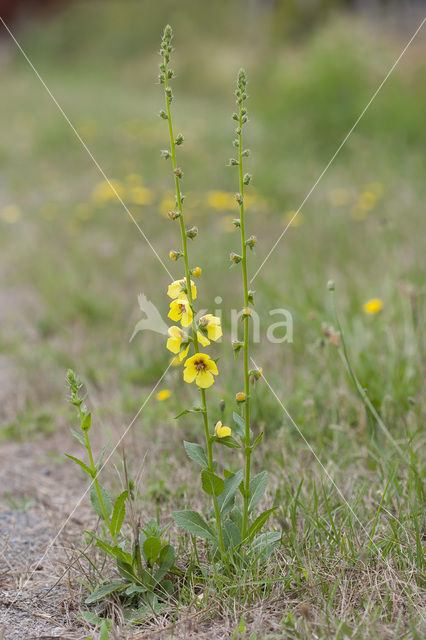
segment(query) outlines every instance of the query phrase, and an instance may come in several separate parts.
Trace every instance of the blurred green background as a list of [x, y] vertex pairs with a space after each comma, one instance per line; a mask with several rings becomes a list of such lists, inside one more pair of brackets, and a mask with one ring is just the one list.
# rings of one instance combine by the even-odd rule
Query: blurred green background
[[[223, 298], [225, 339], [219, 348], [221, 376], [212, 394], [214, 404], [225, 398], [230, 413], [239, 367], [231, 355], [228, 310], [240, 292], [240, 271], [229, 268], [228, 251], [238, 250], [239, 236], [233, 232], [235, 172], [225, 164], [232, 154], [235, 73], [243, 64], [249, 77], [248, 169], [254, 176], [248, 211], [248, 230], [259, 238], [249, 269], [254, 274], [419, 24], [415, 12], [394, 13], [389, 4], [379, 13], [352, 12], [347, 3], [258, 2], [151, 1], [70, 3], [51, 11], [22, 16], [9, 25], [31, 61], [173, 274], [181, 277], [181, 264], [168, 262], [168, 251], [177, 246], [177, 229], [166, 217], [174, 184], [159, 150], [167, 147], [167, 128], [157, 114], [164, 103], [157, 81], [159, 40], [164, 23], [171, 22], [175, 33], [174, 124], [186, 136], [178, 160], [183, 168], [188, 220], [199, 227], [200, 235], [191, 246], [192, 262], [204, 269], [199, 284], [199, 305], [214, 311], [216, 295]], [[346, 437], [329, 425], [353, 426], [356, 440], [365, 439], [365, 417], [336, 352], [323, 337], [322, 323], [332, 321], [326, 285], [331, 277], [337, 282], [337, 300], [358, 375], [396, 434], [418, 429], [422, 414], [421, 387], [424, 376], [424, 279], [426, 95], [425, 34], [421, 31], [254, 282], [258, 310], [262, 318], [261, 343], [254, 352], [267, 377], [312, 441], [326, 448]], [[162, 336], [140, 334], [129, 344], [130, 334], [141, 316], [136, 297], [141, 291], [166, 315], [168, 277], [42, 85], [3, 28], [0, 60], [3, 90], [0, 106], [0, 256], [2, 416], [3, 437], [24, 438], [56, 430], [64, 421], [64, 372], [71, 365], [85, 378], [113, 428], [133, 415], [166, 366], [169, 358]], [[173, 391], [166, 403], [154, 399], [141, 420], [148, 426], [169, 423], [192, 389], [182, 389], [179, 371], [173, 368], [162, 385]], [[264, 338], [271, 308], [290, 309], [294, 322], [294, 344], [270, 345]], [[280, 409], [263, 384], [257, 388], [256, 421], [276, 430], [283, 422]], [[363, 303], [375, 296], [383, 301], [383, 311], [371, 317], [363, 313]]]

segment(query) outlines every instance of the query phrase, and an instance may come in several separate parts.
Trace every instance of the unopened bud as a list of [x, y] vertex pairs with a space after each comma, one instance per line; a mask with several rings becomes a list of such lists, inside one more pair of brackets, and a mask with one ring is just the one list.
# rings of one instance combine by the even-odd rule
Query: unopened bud
[[[239, 147], [239, 139], [237, 138], [233, 140], [233, 146], [237, 148]], [[237, 128], [236, 133], [238, 130]]]
[[167, 120], [168, 118], [167, 113], [163, 110], [162, 110], [159, 112], [159, 116], [163, 119]]
[[247, 239], [246, 244], [249, 248], [253, 249], [257, 241], [257, 240], [256, 236], [252, 235]]
[[186, 230], [186, 234], [188, 238], [193, 239], [198, 235], [198, 228], [195, 226], [192, 227], [187, 229]]
[[263, 371], [263, 370], [260, 366], [259, 368], [253, 369], [249, 371], [249, 375], [253, 378], [253, 382], [260, 379], [262, 375]]
[[246, 307], [242, 309], [242, 316], [244, 317], [248, 317], [252, 315], [252, 309], [250, 307]]
[[234, 158], [230, 158], [229, 163], [230, 166], [238, 166], [239, 162]]
[[192, 269], [192, 274], [194, 278], [196, 278], [200, 277], [202, 273], [202, 269], [198, 266]]
[[251, 182], [252, 176], [250, 174], [246, 173], [243, 178], [243, 182], [246, 186], [247, 185]]
[[335, 284], [333, 280], [329, 280], [327, 284], [327, 287], [329, 291], [334, 291], [335, 289]]
[[234, 112], [232, 115], [232, 119], [236, 121], [238, 121], [239, 118], [238, 114]]
[[231, 252], [230, 255], [230, 259], [232, 263], [238, 264], [240, 261], [241, 263], [242, 258], [241, 256], [233, 252]]
[[169, 252], [169, 256], [171, 260], [175, 261], [179, 259], [179, 258], [183, 256], [183, 253], [180, 251], [176, 251], [172, 250]]
[[241, 391], [236, 393], [235, 398], [238, 403], [242, 403], [246, 401], [246, 394], [243, 392]]
[[182, 178], [183, 174], [182, 170], [180, 168], [176, 168], [175, 170], [174, 168], [174, 173], [178, 178]]
[[240, 228], [241, 224], [241, 220], [238, 218], [234, 218], [232, 222], [233, 224], [236, 228]]
[[249, 157], [250, 153], [250, 151], [251, 150], [247, 149], [243, 151], [242, 154], [243, 157]]
[[161, 154], [163, 158], [168, 159], [169, 159], [171, 155], [169, 151], [170, 150], [161, 150]]
[[184, 136], [180, 133], [179, 133], [176, 138], [175, 143], [178, 146], [182, 144], [184, 140]]
[[240, 205], [242, 202], [242, 195], [240, 193], [236, 193], [235, 195], [235, 199]]

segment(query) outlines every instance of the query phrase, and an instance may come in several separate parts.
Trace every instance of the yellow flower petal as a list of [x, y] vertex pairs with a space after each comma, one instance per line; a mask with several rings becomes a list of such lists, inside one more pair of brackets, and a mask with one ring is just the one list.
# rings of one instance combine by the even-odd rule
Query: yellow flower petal
[[202, 371], [197, 374], [196, 379], [196, 384], [201, 388], [208, 388], [213, 385], [214, 381], [214, 378], [212, 374], [208, 371]]
[[162, 401], [167, 400], [171, 395], [171, 391], [167, 389], [165, 389], [160, 391], [156, 394], [156, 396], [157, 400]]
[[[170, 298], [174, 299], [179, 298], [186, 298], [186, 279], [181, 279], [176, 281], [175, 281], [168, 286], [167, 294]], [[193, 301], [197, 296], [197, 292], [195, 284], [191, 280], [191, 292]]]
[[210, 340], [204, 335], [199, 331], [197, 331], [197, 335], [198, 341], [202, 346], [207, 346], [210, 344]]
[[215, 426], [215, 435], [221, 438], [224, 437], [230, 436], [233, 430], [229, 427], [224, 425], [223, 426], [221, 421], [218, 421]]
[[193, 368], [185, 366], [184, 373], [183, 378], [184, 376], [184, 381], [188, 383], [192, 383], [195, 379], [197, 375], [197, 370]]

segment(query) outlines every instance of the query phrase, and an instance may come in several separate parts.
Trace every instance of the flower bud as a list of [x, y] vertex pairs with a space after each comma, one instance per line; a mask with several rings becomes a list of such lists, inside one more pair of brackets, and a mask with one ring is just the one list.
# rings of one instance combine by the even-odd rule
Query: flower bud
[[169, 150], [161, 150], [161, 154], [163, 158], [167, 159], [170, 158], [170, 154]]
[[179, 133], [176, 138], [175, 140], [175, 144], [179, 146], [180, 145], [182, 144], [184, 140], [184, 136], [180, 133]]
[[193, 239], [198, 235], [198, 228], [195, 226], [186, 229], [186, 234], [188, 238]]
[[244, 317], [248, 317], [252, 315], [252, 309], [250, 307], [246, 307], [242, 309], [242, 316]]
[[239, 139], [237, 138], [233, 140], [233, 146], [237, 148], [239, 147]]
[[232, 119], [236, 121], [240, 120], [239, 119], [239, 118], [238, 114], [234, 112], [232, 115]]
[[235, 398], [238, 403], [242, 403], [246, 401], [246, 396], [244, 392], [241, 391], [236, 393]]
[[175, 261], [179, 259], [179, 258], [183, 256], [183, 253], [180, 251], [176, 251], [172, 250], [169, 252], [169, 256], [171, 260]]
[[229, 163], [230, 166], [238, 166], [239, 164], [239, 162], [234, 158], [230, 158]]
[[252, 235], [247, 239], [246, 244], [250, 249], [253, 249], [257, 241], [257, 240], [256, 236]]
[[219, 405], [220, 411], [223, 413], [225, 409], [225, 400], [223, 399], [221, 399]]
[[246, 186], [247, 185], [251, 182], [252, 176], [250, 174], [246, 173], [243, 178], [243, 182]]
[[262, 375], [263, 371], [263, 370], [260, 366], [259, 368], [253, 369], [249, 371], [249, 375], [253, 378], [253, 382], [260, 379]]
[[248, 299], [250, 303], [254, 305], [254, 295], [255, 291], [253, 290], [249, 290], [248, 293]]
[[181, 216], [181, 213], [178, 211], [169, 211], [167, 215], [170, 220], [175, 220]]
[[238, 264], [240, 261], [241, 263], [242, 258], [241, 256], [233, 252], [231, 252], [230, 255], [230, 259], [232, 263]]
[[176, 168], [175, 170], [174, 168], [174, 173], [178, 178], [182, 178], [183, 174], [182, 170], [180, 168]]
[[242, 197], [243, 196], [239, 193], [236, 193], [235, 195], [235, 199], [237, 202], [237, 203], [241, 204], [243, 200]]
[[243, 157], [249, 157], [250, 153], [250, 151], [251, 150], [247, 149], [243, 151], [242, 154]]
[[232, 222], [233, 224], [236, 228], [240, 228], [241, 224], [241, 220], [238, 218], [234, 218]]
[[159, 115], [162, 119], [167, 120], [168, 118], [167, 114], [164, 110], [160, 110]]
[[234, 351], [238, 352], [244, 345], [244, 343], [236, 339], [234, 339], [231, 344]]
[[335, 289], [335, 284], [333, 280], [329, 280], [327, 284], [327, 287], [329, 291], [334, 291]]
[[198, 266], [192, 269], [192, 274], [194, 278], [196, 278], [200, 277], [202, 273], [202, 269]]

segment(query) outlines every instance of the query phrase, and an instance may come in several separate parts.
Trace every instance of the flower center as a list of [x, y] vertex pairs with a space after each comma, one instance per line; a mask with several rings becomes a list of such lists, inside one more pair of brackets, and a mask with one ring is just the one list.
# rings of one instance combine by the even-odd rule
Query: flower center
[[206, 365], [204, 361], [205, 360], [196, 360], [194, 363], [194, 365], [197, 371], [203, 371], [206, 369]]

